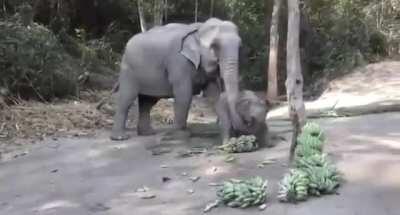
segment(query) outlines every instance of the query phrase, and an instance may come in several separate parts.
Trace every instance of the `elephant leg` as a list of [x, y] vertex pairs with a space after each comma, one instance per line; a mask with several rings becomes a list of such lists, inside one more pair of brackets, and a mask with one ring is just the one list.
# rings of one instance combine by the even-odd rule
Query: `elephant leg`
[[139, 118], [137, 127], [137, 131], [138, 135], [146, 136], [150, 135], [154, 135], [156, 133], [154, 129], [153, 129], [151, 125], [150, 114], [152, 107], [157, 103], [159, 99], [155, 97], [140, 95], [138, 96], [139, 100]]
[[173, 87], [174, 101], [175, 99], [174, 106], [174, 125], [175, 129], [180, 130], [185, 130], [187, 127], [187, 120], [190, 107], [192, 99], [192, 90], [191, 81], [189, 80], [181, 81], [181, 83], [179, 84], [175, 84]]
[[269, 147], [269, 148], [274, 146], [273, 142], [271, 140], [267, 124], [263, 124], [262, 128], [256, 133], [256, 137], [260, 145], [260, 146], [265, 147]]
[[137, 96], [138, 92], [137, 88], [132, 84], [126, 83], [121, 83], [120, 81], [119, 91], [119, 95], [117, 101], [117, 107], [116, 112], [114, 116], [114, 124], [112, 129], [112, 133], [110, 137], [112, 140], [119, 141], [129, 139], [130, 135], [126, 134], [126, 121], [128, 113], [130, 108]]

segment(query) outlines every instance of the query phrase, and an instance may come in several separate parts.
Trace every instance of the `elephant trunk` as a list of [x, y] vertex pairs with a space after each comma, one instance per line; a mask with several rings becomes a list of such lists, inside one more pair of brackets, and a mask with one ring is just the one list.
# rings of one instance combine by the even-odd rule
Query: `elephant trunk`
[[[238, 61], [238, 57], [230, 57], [226, 58], [221, 58], [223, 59], [220, 63], [220, 67], [221, 75], [223, 79], [227, 96], [228, 103], [230, 115], [232, 120], [232, 125], [234, 129], [240, 130], [244, 128], [244, 124], [238, 113], [236, 109], [236, 104], [238, 99], [239, 93], [239, 77], [238, 70], [239, 66]], [[232, 55], [232, 52], [229, 54]]]

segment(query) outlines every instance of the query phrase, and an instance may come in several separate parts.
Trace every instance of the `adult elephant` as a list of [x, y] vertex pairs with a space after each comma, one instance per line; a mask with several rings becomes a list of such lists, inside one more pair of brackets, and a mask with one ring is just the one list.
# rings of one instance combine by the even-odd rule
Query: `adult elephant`
[[174, 127], [178, 130], [185, 131], [187, 124], [187, 118], [193, 95], [198, 93], [216, 78], [222, 78], [227, 95], [233, 126], [238, 129], [243, 128], [244, 125], [236, 110], [235, 103], [239, 93], [238, 72], [239, 49], [241, 42], [236, 25], [229, 21], [225, 21], [215, 18], [210, 18], [205, 23], [183, 24], [174, 23], [153, 28], [146, 32], [135, 35], [127, 43], [120, 67], [119, 86], [117, 105], [111, 137], [112, 140], [127, 140], [129, 136], [124, 129], [129, 109], [134, 100], [138, 97], [139, 111], [139, 118], [137, 128], [138, 135], [150, 135], [155, 134], [150, 121], [150, 111], [160, 98], [174, 98]]

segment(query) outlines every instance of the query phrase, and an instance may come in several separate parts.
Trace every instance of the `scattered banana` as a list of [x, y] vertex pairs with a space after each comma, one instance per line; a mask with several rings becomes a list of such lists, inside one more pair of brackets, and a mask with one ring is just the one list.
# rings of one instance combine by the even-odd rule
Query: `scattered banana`
[[237, 207], [244, 208], [263, 204], [265, 202], [267, 195], [266, 190], [268, 182], [267, 180], [264, 180], [260, 177], [256, 177], [245, 180], [232, 179], [228, 181], [224, 182], [223, 186], [216, 192], [218, 196], [223, 203], [230, 207]]

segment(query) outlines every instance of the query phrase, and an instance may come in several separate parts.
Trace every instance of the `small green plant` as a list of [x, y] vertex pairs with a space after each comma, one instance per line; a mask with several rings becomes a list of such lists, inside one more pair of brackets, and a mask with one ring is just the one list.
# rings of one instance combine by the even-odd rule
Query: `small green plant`
[[267, 190], [268, 181], [264, 180], [260, 177], [255, 177], [246, 180], [242, 180], [232, 179], [228, 181], [224, 182], [223, 186], [217, 191], [217, 195], [223, 203], [230, 207], [238, 207], [243, 208], [260, 205], [264, 203], [267, 197], [267, 193], [266, 188]]
[[218, 147], [218, 149], [228, 153], [235, 153], [250, 152], [254, 151], [258, 149], [258, 145], [256, 141], [256, 137], [253, 135], [243, 135], [239, 137], [238, 138], [234, 137], [230, 139], [229, 140], [228, 142]]

